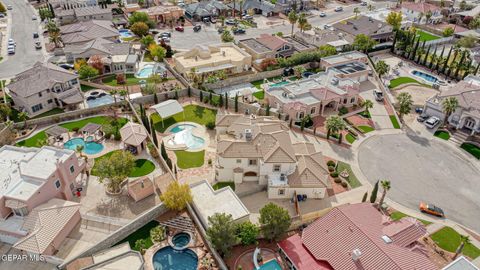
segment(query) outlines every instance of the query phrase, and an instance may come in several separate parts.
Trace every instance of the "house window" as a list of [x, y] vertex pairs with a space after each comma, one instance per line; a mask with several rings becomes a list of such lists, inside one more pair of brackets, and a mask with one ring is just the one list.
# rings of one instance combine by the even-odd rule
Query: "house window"
[[354, 103], [355, 101], [355, 97], [352, 97], [350, 103]]
[[278, 191], [278, 195], [285, 195], [285, 189], [279, 189]]
[[73, 174], [75, 171], [75, 169], [73, 165], [70, 167], [70, 172]]
[[274, 173], [275, 172], [279, 172], [281, 168], [281, 166], [279, 165], [274, 165], [273, 168]]
[[237, 159], [236, 162], [238, 164], [240, 164], [241, 163], [241, 159]]
[[304, 118], [304, 112], [300, 112], [299, 115], [298, 119], [299, 118], [300, 119]]
[[43, 109], [43, 107], [41, 103], [36, 105], [35, 105], [31, 107], [33, 113], [34, 113]]
[[315, 114], [316, 110], [316, 107], [312, 107], [311, 110], [311, 114]]
[[249, 159], [249, 165], [252, 166], [256, 166], [257, 164], [257, 160], [255, 159]]
[[54, 184], [55, 184], [56, 189], [59, 189], [61, 187], [61, 183], [60, 180], [56, 180]]
[[345, 104], [347, 103], [347, 99], [346, 97], [343, 101], [344, 105]]
[[50, 99], [48, 100], [48, 104], [50, 104], [54, 101], [51, 99]]

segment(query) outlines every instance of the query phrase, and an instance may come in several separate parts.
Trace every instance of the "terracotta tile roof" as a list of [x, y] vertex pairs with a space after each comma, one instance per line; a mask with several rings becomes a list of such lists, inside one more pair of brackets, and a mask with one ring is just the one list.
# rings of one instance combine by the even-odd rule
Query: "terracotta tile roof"
[[316, 260], [310, 252], [303, 246], [303, 242], [301, 237], [297, 234], [296, 234], [278, 243], [278, 245], [287, 255], [290, 260], [294, 263], [297, 270], [334, 270], [326, 261], [322, 261]]
[[29, 232], [28, 235], [21, 239], [12, 246], [18, 249], [38, 254], [43, 254], [53, 241], [62, 231], [68, 222], [79, 212], [80, 204], [55, 198], [45, 203], [34, 208], [30, 214], [26, 218], [23, 227], [23, 229]]
[[395, 244], [404, 247], [408, 247], [422, 237], [427, 233], [425, 226], [420, 222], [416, 219], [411, 217], [405, 217], [400, 220], [396, 222], [393, 222], [382, 229], [383, 233], [391, 239], [392, 239]]
[[281, 47], [288, 42], [282, 38], [275, 35], [263, 34], [261, 34], [256, 40], [273, 51], [275, 51]]
[[402, 4], [402, 8], [406, 8], [406, 9], [424, 13], [425, 15], [428, 11], [432, 12], [441, 10], [441, 8], [432, 4], [428, 3], [423, 3], [425, 2], [420, 3], [410, 2], [405, 2], [403, 3]]
[[[383, 230], [385, 226], [382, 222], [382, 215], [372, 204], [366, 203], [346, 205], [334, 208], [327, 214], [304, 229], [302, 237], [303, 245], [317, 261], [326, 261], [335, 269], [349, 270], [364, 269], [393, 269], [424, 270], [437, 269], [435, 265], [423, 255], [402, 246], [407, 241], [400, 241], [397, 243], [392, 239], [391, 243], [386, 242], [381, 238], [384, 234]], [[391, 231], [396, 233], [394, 238], [403, 239], [401, 233], [409, 233], [405, 230], [399, 230], [400, 226], [395, 228], [391, 227]], [[356, 261], [352, 259], [352, 252], [357, 249], [360, 251], [361, 255]], [[304, 259], [299, 257], [297, 261], [301, 261]]]

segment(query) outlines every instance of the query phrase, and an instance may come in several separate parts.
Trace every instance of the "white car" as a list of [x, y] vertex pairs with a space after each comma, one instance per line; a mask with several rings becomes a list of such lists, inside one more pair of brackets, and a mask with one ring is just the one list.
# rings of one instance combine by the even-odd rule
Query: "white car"
[[37, 20], [37, 18], [34, 14], [32, 17], [32, 20]]
[[16, 44], [14, 40], [13, 39], [9, 39], [8, 41], [8, 45], [11, 46], [16, 46]]
[[433, 116], [429, 118], [424, 122], [426, 127], [430, 129], [432, 129], [437, 126], [440, 122], [440, 119], [438, 117], [434, 116]]
[[335, 12], [339, 12], [343, 11], [343, 7], [339, 6], [335, 8]]
[[322, 17], [326, 17], [326, 13], [324, 12], [320, 12], [319, 16]]
[[10, 45], [7, 47], [7, 51], [9, 55], [15, 54], [15, 46]]
[[10, 10], [12, 10], [13, 9], [12, 5], [7, 5], [7, 9]]

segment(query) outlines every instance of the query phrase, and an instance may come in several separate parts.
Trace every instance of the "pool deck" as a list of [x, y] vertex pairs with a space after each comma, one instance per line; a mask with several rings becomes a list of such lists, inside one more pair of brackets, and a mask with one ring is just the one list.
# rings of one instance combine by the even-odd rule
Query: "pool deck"
[[[168, 134], [168, 135], [162, 138], [162, 139], [167, 150], [174, 151], [179, 150], [183, 150], [189, 152], [196, 152], [201, 151], [206, 149], [210, 143], [210, 138], [205, 127], [196, 123], [192, 122], [179, 122], [174, 124], [167, 128], [167, 129], [164, 134]], [[186, 145], [182, 144], [174, 146], [170, 145], [169, 145], [168, 141], [174, 137], [176, 133], [172, 133], [171, 130], [177, 126], [179, 126], [180, 125], [191, 125], [196, 127], [192, 130], [192, 135], [203, 139], [204, 143], [202, 147], [198, 148], [192, 149], [187, 148]]]

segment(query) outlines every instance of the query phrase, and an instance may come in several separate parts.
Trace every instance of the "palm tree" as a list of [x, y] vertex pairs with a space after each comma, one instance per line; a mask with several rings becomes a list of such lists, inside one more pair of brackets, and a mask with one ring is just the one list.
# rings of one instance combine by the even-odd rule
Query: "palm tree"
[[295, 10], [291, 10], [293, 11], [290, 11], [288, 15], [288, 19], [292, 26], [291, 32], [291, 36], [293, 36], [294, 27], [298, 20], [298, 16]]
[[447, 121], [451, 114], [456, 110], [459, 105], [458, 99], [455, 97], [446, 97], [442, 102], [442, 109], [445, 115], [444, 120], [444, 125], [447, 125]]
[[390, 69], [389, 65], [384, 61], [380, 60], [375, 66], [375, 70], [378, 74], [380, 79], [383, 75], [384, 75], [388, 73]]
[[353, 12], [355, 15], [355, 19], [359, 16], [357, 15], [361, 13], [361, 12], [359, 8], [357, 7], [356, 6], [353, 10]]
[[49, 40], [55, 44], [55, 47], [60, 47], [62, 40], [61, 35], [59, 31], [55, 32], [49, 32]]
[[466, 236], [462, 235], [460, 236], [461, 240], [460, 244], [456, 250], [455, 254], [452, 260], [455, 260], [462, 252], [466, 244], [469, 244], [471, 242], [469, 236]]
[[18, 118], [19, 120], [24, 122], [24, 127], [22, 128], [26, 129], [27, 127], [27, 122], [28, 116], [26, 112], [23, 111], [18, 114]]
[[383, 189], [382, 195], [379, 202], [379, 206], [381, 207], [383, 203], [386, 196], [387, 191], [389, 191], [391, 187], [391, 182], [388, 180], [383, 180], [381, 181], [380, 182], [381, 186]]
[[75, 151], [76, 149], [76, 152], [80, 155], [78, 156], [82, 158], [83, 157], [83, 153], [84, 147], [83, 145], [77, 145]]
[[346, 128], [346, 126], [345, 122], [342, 118], [338, 116], [332, 115], [327, 118], [325, 124], [327, 131], [327, 139], [329, 138], [330, 134], [339, 134], [339, 143], [341, 143], [342, 139], [342, 135], [340, 132]]
[[369, 113], [369, 109], [373, 108], [373, 104], [374, 105], [372, 101], [368, 99], [364, 101], [363, 106], [364, 107], [366, 112], [367, 112], [367, 114]]
[[375, 10], [375, 6], [374, 6], [370, 4], [367, 6], [367, 9], [370, 11], [374, 11]]
[[298, 26], [301, 32], [303, 32], [307, 30], [311, 29], [311, 26], [308, 21], [305, 13], [301, 13], [298, 17]]
[[412, 96], [408, 93], [407, 92], [403, 92], [399, 94], [397, 98], [399, 106], [399, 111], [398, 109], [400, 119], [403, 120], [403, 115], [409, 113], [413, 104]]

